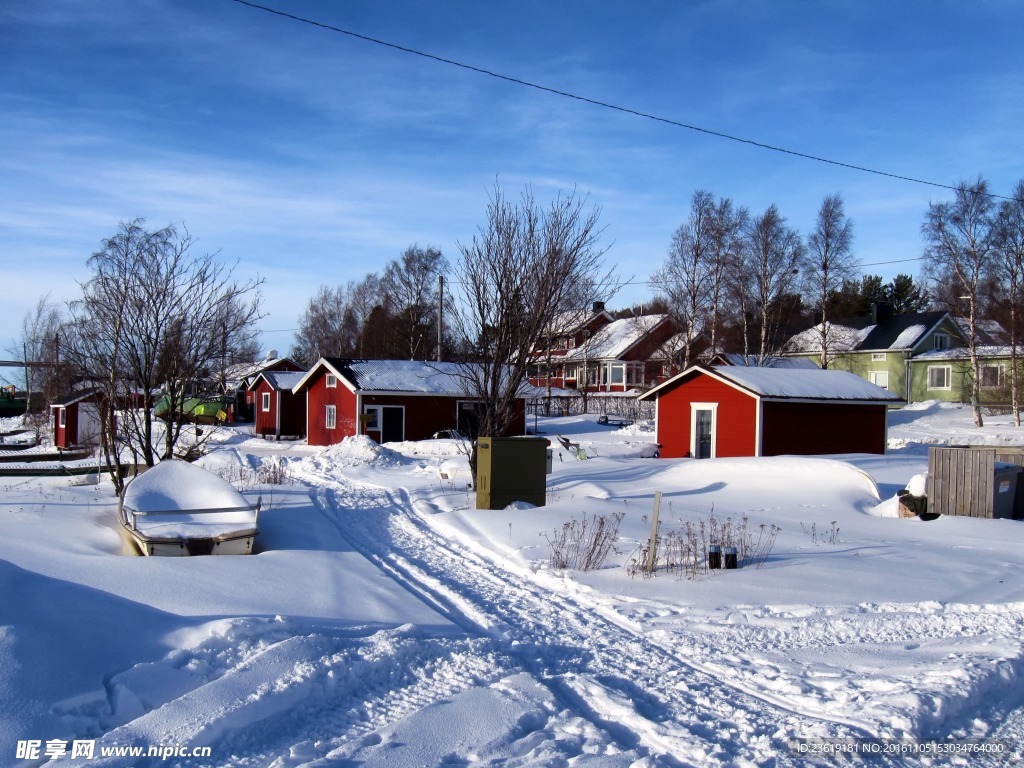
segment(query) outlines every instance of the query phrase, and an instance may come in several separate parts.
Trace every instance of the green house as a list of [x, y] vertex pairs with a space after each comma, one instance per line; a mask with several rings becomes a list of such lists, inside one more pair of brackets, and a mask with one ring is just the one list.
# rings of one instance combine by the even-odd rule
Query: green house
[[[893, 315], [885, 311], [886, 307], [876, 305], [870, 317], [852, 321], [830, 323], [829, 359], [828, 368], [851, 372], [898, 395], [909, 403], [925, 399], [940, 399], [929, 395], [917, 396], [921, 388], [915, 378], [925, 374], [926, 368], [919, 369], [911, 363], [921, 355], [948, 351], [964, 346], [958, 324], [947, 311], [938, 311]], [[790, 338], [786, 346], [787, 354], [819, 360], [821, 352], [821, 324]]]

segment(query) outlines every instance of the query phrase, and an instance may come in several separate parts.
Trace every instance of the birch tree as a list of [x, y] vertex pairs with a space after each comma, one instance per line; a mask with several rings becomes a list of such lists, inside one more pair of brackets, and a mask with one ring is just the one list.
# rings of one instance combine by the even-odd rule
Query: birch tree
[[926, 244], [924, 254], [925, 266], [936, 286], [942, 285], [949, 291], [947, 301], [952, 314], [964, 321], [971, 371], [970, 395], [975, 424], [982, 427], [983, 419], [980, 403], [980, 367], [978, 353], [979, 340], [978, 323], [981, 317], [983, 299], [982, 284], [993, 265], [995, 238], [994, 204], [986, 181], [979, 177], [975, 182], [956, 184], [954, 201], [930, 204], [921, 230]]
[[856, 265], [852, 250], [853, 230], [852, 223], [845, 214], [843, 200], [839, 194], [826, 196], [819, 209], [814, 228], [807, 237], [805, 281], [808, 291], [818, 304], [821, 318], [819, 329], [820, 352], [820, 366], [824, 369], [828, 367], [833, 338], [828, 309], [831, 295], [842, 287], [843, 283], [855, 275]]
[[1024, 179], [1015, 188], [1011, 199], [1002, 201], [999, 206], [996, 223], [995, 269], [1001, 288], [1007, 296], [1010, 351], [1010, 383], [1011, 403], [1015, 427], [1021, 426], [1020, 413], [1019, 348], [1021, 333], [1021, 302], [1024, 297]]
[[741, 289], [746, 291], [749, 303], [760, 324], [758, 362], [762, 366], [766, 359], [776, 348], [776, 338], [781, 319], [783, 299], [794, 291], [803, 260], [804, 250], [799, 234], [788, 226], [775, 205], [771, 205], [761, 216], [755, 218], [748, 227], [741, 271], [738, 277]]

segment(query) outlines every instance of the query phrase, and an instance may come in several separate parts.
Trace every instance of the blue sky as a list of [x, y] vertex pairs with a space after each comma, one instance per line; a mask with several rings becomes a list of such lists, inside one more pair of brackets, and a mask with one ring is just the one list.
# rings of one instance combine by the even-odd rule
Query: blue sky
[[[608, 261], [633, 282], [611, 301], [614, 308], [651, 298], [648, 276], [659, 265], [696, 189], [706, 189], [759, 213], [774, 202], [792, 226], [806, 233], [824, 195], [840, 192], [855, 226], [855, 251], [869, 273], [917, 272], [918, 263], [876, 264], [921, 256], [920, 225], [929, 202], [949, 198], [949, 190], [887, 178], [765, 150], [533, 90], [266, 13], [229, 0], [7, 0], [0, 5], [0, 287], [0, 357], [18, 335], [21, 318], [44, 292], [60, 302], [77, 296], [89, 254], [124, 221], [141, 216], [153, 227], [184, 222], [204, 251], [219, 251], [241, 277], [265, 276], [265, 346], [287, 351], [303, 306], [320, 284], [338, 285], [380, 269], [412, 243], [439, 247], [451, 260], [484, 222], [485, 205], [496, 179], [513, 195], [529, 183], [541, 203], [574, 188], [602, 210]], [[1017, 2], [602, 2], [598, 0], [471, 2], [264, 0], [269, 7], [510, 76], [666, 118], [834, 160], [945, 184], [984, 175], [997, 193], [1006, 194], [1024, 175], [1021, 128], [1024, 123], [1024, 5]]]

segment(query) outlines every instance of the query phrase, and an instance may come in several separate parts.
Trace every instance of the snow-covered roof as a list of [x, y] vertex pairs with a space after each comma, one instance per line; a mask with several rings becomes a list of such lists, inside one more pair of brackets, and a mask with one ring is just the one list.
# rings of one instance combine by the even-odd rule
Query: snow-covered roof
[[808, 369], [813, 370], [821, 368], [814, 360], [804, 357], [790, 357], [770, 356], [761, 360], [757, 355], [747, 356], [737, 353], [727, 353], [716, 356], [715, 360], [721, 360], [725, 364], [732, 366], [801, 369]]
[[[870, 325], [860, 329], [831, 322], [827, 324], [829, 336], [828, 340], [830, 351], [837, 352], [846, 352], [858, 349], [870, 333], [874, 330], [876, 326]], [[786, 344], [786, 352], [820, 353], [821, 347], [822, 324], [820, 323], [813, 327], [797, 334], [790, 338]]]
[[780, 398], [836, 400], [866, 400], [901, 401], [898, 396], [852, 373], [832, 370], [786, 369], [755, 367], [721, 366], [712, 369], [718, 374], [761, 396]]
[[685, 378], [700, 373], [717, 377], [759, 397], [771, 399], [811, 400], [857, 402], [873, 401], [882, 402], [903, 402], [899, 396], [849, 372], [830, 370], [795, 368], [775, 368], [732, 366], [717, 366], [710, 368], [694, 366], [645, 393], [640, 399], [650, 399], [655, 393], [673, 387]]
[[321, 369], [327, 369], [343, 380], [350, 389], [364, 393], [395, 393], [463, 396], [474, 396], [476, 392], [474, 376], [479, 375], [480, 367], [469, 363], [393, 360], [357, 360], [334, 358], [323, 358], [297, 382], [292, 390], [297, 392], [307, 386]]
[[567, 351], [563, 359], [568, 360], [614, 360], [622, 358], [630, 349], [648, 335], [652, 330], [666, 321], [668, 316], [664, 314], [640, 316], [616, 320], [601, 328], [584, 344]]
[[[947, 312], [940, 311], [899, 315], [882, 320], [875, 324], [869, 324], [869, 320], [829, 323], [829, 347], [832, 352], [912, 350], [946, 319], [951, 319]], [[821, 352], [821, 323], [790, 338], [786, 345], [787, 352]]]
[[264, 359], [251, 363], [241, 363], [227, 367], [224, 372], [224, 380], [228, 388], [236, 388], [265, 370], [277, 365], [291, 365], [297, 368], [301, 367], [288, 357], [273, 357]]
[[263, 371], [256, 376], [249, 385], [249, 389], [255, 389], [260, 379], [266, 380], [270, 387], [276, 391], [291, 390], [297, 385], [306, 374], [301, 371]]

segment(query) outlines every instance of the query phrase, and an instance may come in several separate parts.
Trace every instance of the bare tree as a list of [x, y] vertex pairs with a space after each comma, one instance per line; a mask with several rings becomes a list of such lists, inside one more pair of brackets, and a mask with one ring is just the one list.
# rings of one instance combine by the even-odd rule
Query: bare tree
[[768, 356], [776, 349], [778, 329], [781, 323], [783, 306], [786, 297], [793, 292], [804, 259], [804, 250], [799, 234], [794, 230], [786, 226], [786, 219], [780, 215], [776, 207], [772, 204], [762, 215], [751, 222], [746, 232], [746, 243], [738, 277], [739, 287], [746, 295], [745, 301], [759, 323], [760, 338], [757, 363], [763, 364]]
[[73, 332], [69, 347], [77, 368], [102, 389], [106, 403], [101, 412], [101, 443], [117, 492], [123, 490], [124, 476], [120, 462], [124, 451], [135, 461], [152, 467], [158, 456], [150, 398], [161, 388], [167, 403], [166, 425], [160, 458], [172, 456], [186, 418], [184, 403], [188, 387], [219, 363], [224, 349], [223, 334], [244, 339], [260, 314], [259, 278], [240, 284], [231, 279], [232, 270], [223, 266], [210, 255], [195, 256], [192, 252], [195, 241], [188, 231], [171, 226], [150, 232], [141, 219], [121, 224], [118, 231], [88, 261], [94, 275], [82, 285], [83, 297], [70, 304]]
[[312, 365], [323, 356], [345, 356], [347, 348], [345, 326], [346, 312], [348, 308], [347, 298], [343, 289], [339, 287], [332, 289], [322, 284], [316, 294], [308, 301], [305, 311], [299, 319], [299, 328], [296, 334], [291, 353], [294, 358], [306, 365]]
[[487, 221], [470, 243], [459, 244], [460, 260], [455, 270], [461, 290], [461, 302], [449, 314], [459, 337], [475, 351], [476, 363], [463, 367], [481, 404], [480, 436], [502, 435], [516, 415], [516, 399], [521, 396], [535, 342], [554, 326], [554, 319], [584, 280], [597, 284], [609, 283], [612, 274], [602, 275], [604, 249], [599, 246], [599, 209], [585, 210], [586, 201], [573, 194], [557, 197], [545, 210], [540, 207], [527, 187], [517, 203], [508, 200], [497, 183], [487, 208]]
[[852, 249], [852, 223], [844, 212], [844, 203], [840, 194], [825, 197], [818, 212], [815, 227], [807, 237], [807, 251], [805, 280], [809, 294], [815, 298], [820, 314], [819, 338], [821, 348], [820, 365], [823, 369], [828, 368], [833, 337], [828, 310], [832, 294], [841, 288], [844, 281], [853, 278], [857, 268]]
[[674, 233], [668, 255], [661, 268], [652, 275], [651, 281], [668, 300], [670, 314], [682, 330], [682, 368], [689, 368], [693, 344], [708, 322], [715, 297], [716, 277], [719, 273], [716, 244], [716, 209], [713, 196], [708, 191], [698, 190], [693, 194], [689, 218]]
[[995, 272], [1002, 291], [1006, 293], [1010, 352], [1010, 384], [1011, 402], [1015, 427], [1020, 425], [1020, 393], [1018, 364], [1019, 358], [1019, 346], [1022, 332], [1021, 321], [1021, 303], [1024, 298], [1024, 179], [1016, 185], [1012, 198], [1000, 203], [996, 221], [995, 258]]
[[64, 323], [64, 317], [60, 307], [49, 301], [49, 295], [39, 298], [34, 308], [23, 317], [21, 336], [17, 345], [7, 349], [13, 358], [21, 360], [24, 364], [26, 399], [26, 425], [33, 428], [38, 441], [48, 423], [48, 409], [44, 408], [42, 412], [32, 412], [33, 400], [41, 399], [46, 405], [50, 404], [70, 386], [69, 368], [60, 360], [60, 338]]
[[381, 290], [390, 298], [394, 313], [393, 332], [396, 343], [400, 345], [402, 356], [411, 359], [425, 359], [432, 356], [436, 351], [437, 309], [438, 305], [438, 278], [447, 268], [447, 264], [440, 250], [429, 247], [424, 249], [414, 245], [406, 249], [401, 258], [388, 264], [381, 278]]
[[983, 426], [980, 402], [980, 366], [978, 356], [979, 337], [978, 326], [984, 297], [980, 287], [993, 264], [995, 237], [994, 204], [986, 181], [979, 177], [974, 183], [961, 182], [956, 185], [954, 201], [930, 204], [921, 230], [926, 244], [924, 255], [926, 271], [936, 286], [944, 286], [951, 293], [936, 291], [937, 296], [946, 293], [945, 301], [952, 314], [966, 323], [966, 339], [971, 365], [971, 400], [976, 426]]
[[738, 259], [743, 247], [743, 235], [749, 223], [749, 211], [745, 208], [735, 208], [729, 198], [721, 198], [715, 206], [712, 242], [712, 268], [709, 300], [711, 305], [708, 323], [709, 348], [712, 356], [721, 351], [719, 347], [722, 321], [728, 313], [722, 311], [723, 299], [729, 294], [729, 277], [732, 266]]

